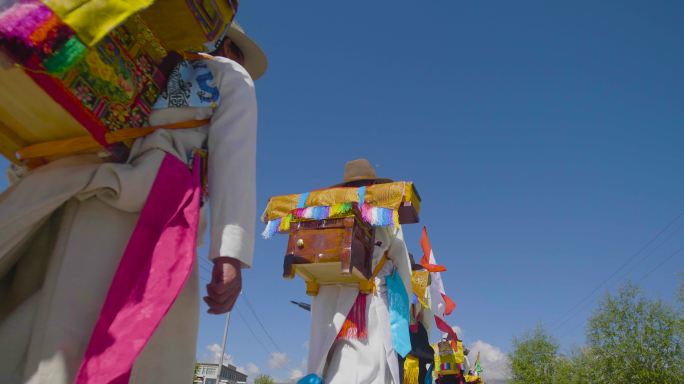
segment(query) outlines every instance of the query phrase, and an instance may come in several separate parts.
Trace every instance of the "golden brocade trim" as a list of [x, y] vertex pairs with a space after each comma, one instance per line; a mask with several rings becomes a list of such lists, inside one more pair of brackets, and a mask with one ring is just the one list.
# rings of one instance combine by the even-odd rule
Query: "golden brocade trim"
[[[417, 212], [420, 208], [420, 201], [412, 182], [393, 182], [368, 186], [366, 189], [364, 202], [372, 206], [396, 210], [403, 204], [409, 202], [415, 206]], [[333, 187], [309, 192], [304, 207], [323, 206], [332, 206], [342, 203], [360, 203], [359, 188], [347, 187]], [[267, 222], [287, 216], [300, 204], [300, 194], [291, 194], [272, 197], [269, 201], [262, 217], [263, 222]]]

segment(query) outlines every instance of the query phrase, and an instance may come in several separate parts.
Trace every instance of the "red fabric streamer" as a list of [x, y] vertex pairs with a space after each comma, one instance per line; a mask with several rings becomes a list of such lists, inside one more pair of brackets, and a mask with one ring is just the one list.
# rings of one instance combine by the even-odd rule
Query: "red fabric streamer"
[[450, 315], [456, 307], [456, 303], [449, 297], [445, 294], [441, 294], [442, 297], [445, 303], [445, 309], [444, 314], [446, 315]]
[[447, 270], [443, 265], [432, 264], [432, 251], [427, 234], [426, 227], [424, 226], [420, 242], [423, 250], [423, 255], [420, 262], [420, 265], [430, 272], [443, 272]]
[[368, 336], [367, 321], [366, 314], [367, 294], [359, 293], [345, 320], [339, 333], [336, 339], [354, 339], [365, 340]]
[[448, 334], [452, 339], [457, 341], [458, 337], [456, 333], [449, 324], [439, 317], [435, 315], [434, 317], [437, 328], [441, 331]]

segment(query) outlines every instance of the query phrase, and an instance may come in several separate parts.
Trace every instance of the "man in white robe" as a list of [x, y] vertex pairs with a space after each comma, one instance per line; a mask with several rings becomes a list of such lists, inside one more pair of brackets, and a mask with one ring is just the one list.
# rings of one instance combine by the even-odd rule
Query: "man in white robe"
[[[313, 298], [311, 310], [312, 316], [308, 363], [308, 373], [318, 376], [326, 384], [352, 384], [356, 383], [379, 384], [401, 383], [397, 354], [394, 349], [390, 327], [389, 309], [385, 279], [396, 267], [408, 295], [412, 292], [411, 279], [411, 264], [401, 228], [387, 227], [376, 228], [372, 267], [373, 271], [387, 250], [388, 259], [375, 278], [376, 291], [368, 296], [366, 307], [368, 334], [367, 339], [348, 338], [337, 338], [342, 326], [359, 293], [358, 287], [351, 285], [326, 285], [319, 288], [318, 295]], [[366, 158], [350, 161], [345, 167], [343, 186], [359, 186], [385, 182], [390, 180], [377, 178], [375, 171]]]
[[[257, 112], [253, 80], [260, 76], [266, 68], [265, 55], [234, 25], [215, 53], [225, 56], [205, 60], [222, 99], [217, 107], [189, 107], [157, 109], [150, 118], [151, 126], [181, 121], [211, 119], [209, 124], [198, 128], [178, 130], [159, 130], [135, 142], [126, 163], [107, 163], [95, 154], [65, 157], [16, 177], [14, 182], [0, 197], [0, 383], [64, 384], [73, 382], [114, 274], [145, 202], [163, 158], [169, 154], [188, 164], [194, 149], [209, 148], [209, 203], [211, 208], [210, 259], [215, 260], [212, 279], [206, 300], [212, 313], [222, 313], [231, 309], [240, 290], [240, 268], [251, 266], [255, 220], [255, 164]], [[199, 278], [196, 266], [184, 288], [135, 363], [129, 381], [135, 383], [191, 383], [194, 368], [199, 305]]]

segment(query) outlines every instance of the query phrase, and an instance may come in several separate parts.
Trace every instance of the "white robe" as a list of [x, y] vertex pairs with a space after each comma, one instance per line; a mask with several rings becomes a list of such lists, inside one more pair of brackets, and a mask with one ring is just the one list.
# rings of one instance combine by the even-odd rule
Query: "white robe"
[[377, 384], [400, 383], [398, 361], [392, 342], [390, 330], [388, 301], [384, 278], [396, 268], [410, 298], [411, 288], [411, 265], [401, 229], [380, 227], [376, 229], [375, 241], [381, 242], [381, 246], [375, 246], [373, 256], [373, 269], [389, 247], [388, 260], [376, 278], [377, 289], [375, 294], [369, 295], [367, 302], [367, 313], [368, 340], [335, 340], [358, 294], [358, 288], [352, 286], [342, 285], [321, 286], [318, 295], [312, 299], [312, 319], [308, 363], [308, 372], [316, 374], [323, 378], [324, 384], [352, 384], [356, 383]]
[[[58, 384], [73, 382], [114, 273], [143, 206], [162, 160], [166, 152], [188, 163], [193, 149], [207, 145], [210, 153], [208, 175], [211, 213], [210, 258], [229, 256], [239, 259], [245, 268], [251, 266], [254, 236], [255, 208], [256, 102], [253, 82], [245, 70], [235, 62], [222, 57], [207, 62], [220, 91], [221, 101], [216, 110], [205, 108], [178, 108], [155, 111], [150, 119], [153, 125], [186, 120], [212, 118], [208, 126], [184, 130], [160, 130], [135, 142], [127, 163], [104, 163], [95, 155], [74, 156], [58, 160], [29, 172], [8, 188], [0, 197], [0, 383]], [[187, 284], [132, 368], [131, 383], [190, 383], [193, 377], [200, 294], [198, 274], [196, 266]]]

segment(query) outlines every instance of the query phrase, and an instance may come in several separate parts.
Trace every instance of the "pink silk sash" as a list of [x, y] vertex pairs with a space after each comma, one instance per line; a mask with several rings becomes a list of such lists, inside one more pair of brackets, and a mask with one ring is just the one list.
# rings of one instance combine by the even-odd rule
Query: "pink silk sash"
[[200, 199], [200, 164], [196, 155], [192, 172], [184, 162], [167, 153], [162, 163], [148, 197], [117, 269], [87, 348], [76, 379], [76, 384], [97, 383], [128, 383], [133, 364], [180, 293], [190, 274], [195, 258]]

